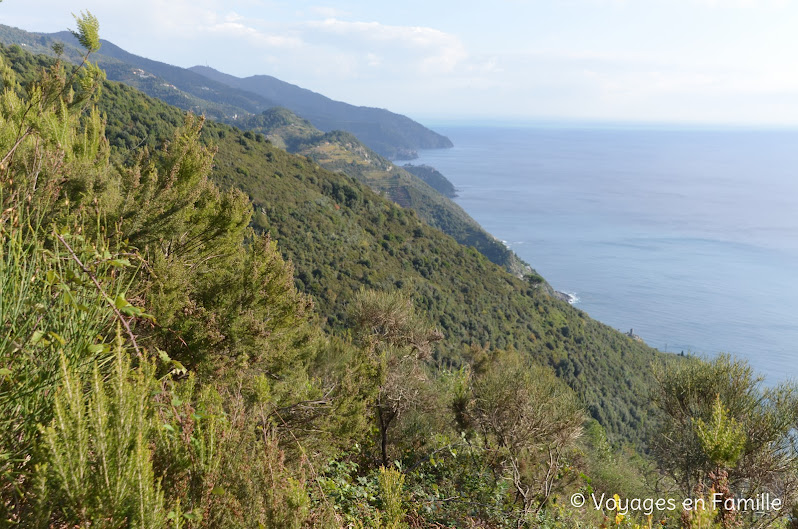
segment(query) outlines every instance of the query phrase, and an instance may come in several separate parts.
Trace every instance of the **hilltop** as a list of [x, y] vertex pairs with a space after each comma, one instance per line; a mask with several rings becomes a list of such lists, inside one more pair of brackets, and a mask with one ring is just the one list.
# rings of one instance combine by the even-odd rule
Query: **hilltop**
[[[373, 150], [390, 159], [413, 159], [417, 149], [447, 148], [452, 146], [451, 141], [407, 117], [387, 110], [353, 105], [333, 100], [322, 95], [266, 75], [254, 76], [242, 79], [205, 67], [182, 68], [132, 54], [103, 39], [100, 51], [94, 55], [95, 60], [106, 72], [109, 79], [124, 82], [152, 96], [197, 113], [204, 113], [213, 119], [238, 125], [237, 120], [275, 106], [285, 107], [310, 122], [321, 131], [344, 130], [354, 134]], [[0, 24], [0, 41], [6, 44], [20, 44], [35, 53], [51, 54], [52, 42], [63, 42], [70, 45], [67, 54], [73, 60], [79, 56], [74, 36], [67, 31], [48, 34], [31, 33]]]
[[243, 78], [228, 75], [206, 66], [193, 66], [190, 70], [218, 82], [263, 96], [290, 110], [309, 121], [317, 128], [325, 132], [336, 130], [343, 130], [352, 133], [365, 144], [384, 157], [394, 160], [412, 159], [418, 156], [414, 150], [421, 149], [452, 148], [452, 143], [448, 138], [432, 131], [405, 116], [382, 109], [352, 105], [336, 101], [314, 92], [285, 82], [268, 75], [259, 75]]

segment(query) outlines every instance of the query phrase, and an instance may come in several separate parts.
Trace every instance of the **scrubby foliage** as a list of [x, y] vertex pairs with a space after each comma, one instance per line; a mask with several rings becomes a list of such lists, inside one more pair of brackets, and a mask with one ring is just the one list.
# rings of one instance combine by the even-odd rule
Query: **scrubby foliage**
[[289, 151], [309, 157], [327, 170], [344, 173], [405, 208], [415, 211], [424, 222], [448, 234], [461, 244], [475, 248], [492, 262], [504, 267], [516, 275], [521, 275], [532, 272], [528, 266], [500, 241], [489, 234], [461, 208], [449, 199], [453, 193], [440, 190], [437, 181], [431, 181], [405, 167], [396, 166], [369, 148], [351, 133], [338, 130], [322, 133], [309, 122], [298, 117], [286, 109], [277, 107], [267, 110], [260, 115], [236, 122], [238, 126], [263, 133], [276, 145]]
[[[691, 359], [678, 363], [601, 325], [545, 292], [538, 281], [518, 279], [345, 175], [328, 172], [308, 158], [290, 155], [259, 137], [180, 112], [119, 85], [106, 83], [88, 57], [97, 44], [97, 21], [89, 13], [78, 17], [77, 35], [85, 50], [80, 67], [34, 57], [17, 48], [0, 48], [0, 434], [0, 525], [22, 527], [199, 528], [633, 527], [651, 527], [654, 521], [613, 509], [569, 509], [567, 498], [574, 493], [642, 495], [779, 492], [787, 508], [778, 517], [748, 517], [733, 511], [662, 514], [666, 527], [750, 524], [777, 526], [795, 503], [795, 396], [792, 387], [761, 389], [746, 366], [725, 358], [709, 363]], [[660, 428], [652, 439], [644, 434], [648, 424]], [[661, 366], [655, 387], [651, 361]]]
[[[588, 318], [584, 313], [550, 296], [544, 284], [532, 275], [523, 280], [511, 276], [476, 252], [435, 230], [410, 210], [397, 207], [347, 175], [326, 171], [313, 160], [289, 154], [269, 143], [215, 122], [204, 122], [199, 142], [216, 149], [209, 177], [221, 190], [240, 190], [253, 205], [251, 225], [257, 233], [268, 233], [284, 257], [292, 263], [297, 290], [310, 295], [327, 331], [345, 332], [351, 325], [348, 306], [362, 288], [403, 292], [446, 337], [432, 351], [434, 359], [444, 365], [459, 365], [471, 345], [505, 348], [512, 346], [551, 368], [579, 394], [590, 415], [603, 423], [614, 442], [624, 438], [639, 442], [653, 409], [647, 395], [652, 382], [650, 363], [665, 358], [654, 350]], [[180, 111], [116, 83], [107, 83], [98, 104], [106, 119], [106, 132], [114, 160], [122, 165], [135, 164], [145, 147], [150, 153], [172, 137], [184, 120]], [[12, 56], [29, 56], [21, 50], [4, 50]]]
[[[657, 403], [662, 410], [664, 419], [652, 445], [653, 451], [682, 493], [711, 490], [735, 497], [752, 498], [759, 494], [770, 493], [791, 505], [796, 500], [798, 472], [795, 459], [794, 430], [798, 420], [795, 387], [790, 384], [763, 388], [762, 382], [744, 362], [723, 355], [709, 362], [697, 362], [658, 370], [659, 388]], [[746, 524], [752, 523], [749, 513], [742, 513]], [[783, 512], [767, 515], [787, 515]]]

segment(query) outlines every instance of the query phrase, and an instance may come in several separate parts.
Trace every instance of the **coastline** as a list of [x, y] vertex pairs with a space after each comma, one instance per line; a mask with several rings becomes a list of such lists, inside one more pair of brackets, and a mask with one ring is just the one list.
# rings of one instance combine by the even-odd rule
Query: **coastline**
[[[573, 302], [568, 292], [578, 292], [580, 309], [614, 329], [630, 329], [656, 349], [677, 354], [683, 351], [710, 357], [722, 352], [745, 358], [773, 384], [798, 375], [792, 361], [798, 330], [788, 315], [798, 309], [798, 288], [788, 271], [798, 268], [798, 222], [786, 197], [798, 195], [798, 185], [787, 169], [798, 164], [798, 154], [793, 149], [796, 131], [740, 131], [570, 128], [439, 127], [457, 146], [447, 151], [421, 151], [418, 162], [434, 166], [458, 188], [457, 203], [489, 232], [504, 240], [521, 259], [532, 264], [565, 302]], [[753, 173], [768, 185], [750, 187]]]

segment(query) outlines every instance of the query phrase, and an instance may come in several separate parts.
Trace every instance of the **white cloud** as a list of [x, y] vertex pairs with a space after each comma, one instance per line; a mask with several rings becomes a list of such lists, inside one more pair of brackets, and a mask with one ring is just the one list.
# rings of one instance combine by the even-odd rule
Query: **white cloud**
[[313, 6], [308, 9], [309, 13], [315, 16], [325, 18], [338, 18], [350, 15], [349, 13], [334, 7], [324, 6]]
[[[795, 33], [789, 22], [798, 12], [781, 13], [788, 0], [566, 0], [560, 3], [537, 0], [503, 0], [447, 21], [445, 32], [431, 14], [411, 4], [400, 19], [397, 8], [375, 7], [348, 13], [321, 0], [136, 0], [83, 0], [83, 6], [100, 18], [101, 36], [136, 54], [183, 66], [205, 63], [234, 75], [269, 74], [340, 100], [410, 112], [442, 114], [477, 113], [492, 115], [645, 118], [659, 119], [688, 109], [698, 117], [723, 118], [722, 105], [728, 115], [768, 116], [798, 122], [798, 72], [794, 67]], [[37, 31], [58, 31], [75, 25], [62, 0], [4, 0], [3, 22]], [[383, 20], [415, 20], [414, 24], [387, 23]], [[592, 15], [581, 18], [572, 16], [583, 12]]]
[[312, 38], [334, 44], [343, 50], [356, 50], [364, 48], [374, 55], [381, 52], [400, 60], [400, 64], [414, 63], [421, 73], [450, 73], [469, 58], [464, 44], [455, 36], [429, 27], [388, 25], [377, 22], [346, 21], [335, 18], [329, 18], [321, 21], [309, 21], [304, 25], [312, 34]]
[[195, 31], [233, 38], [242, 38], [253, 44], [268, 48], [300, 48], [303, 44], [301, 38], [288, 34], [272, 34], [257, 29], [237, 20], [223, 19], [225, 20], [215, 20], [207, 24], [198, 26]]

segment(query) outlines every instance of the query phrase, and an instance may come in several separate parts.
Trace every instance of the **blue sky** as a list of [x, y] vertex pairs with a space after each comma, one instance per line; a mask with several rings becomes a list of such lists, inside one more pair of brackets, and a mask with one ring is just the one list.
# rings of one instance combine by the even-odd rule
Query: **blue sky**
[[519, 120], [549, 119], [798, 125], [798, 3], [784, 0], [565, 0], [419, 1], [385, 2], [373, 1], [168, 0], [81, 0], [73, 5], [62, 0], [6, 0], [0, 4], [0, 22], [33, 31], [57, 31], [75, 25], [70, 14], [87, 8], [101, 20], [101, 36], [136, 54], [183, 66], [205, 64], [235, 75], [269, 74], [350, 103], [383, 107], [424, 120], [480, 119]]

